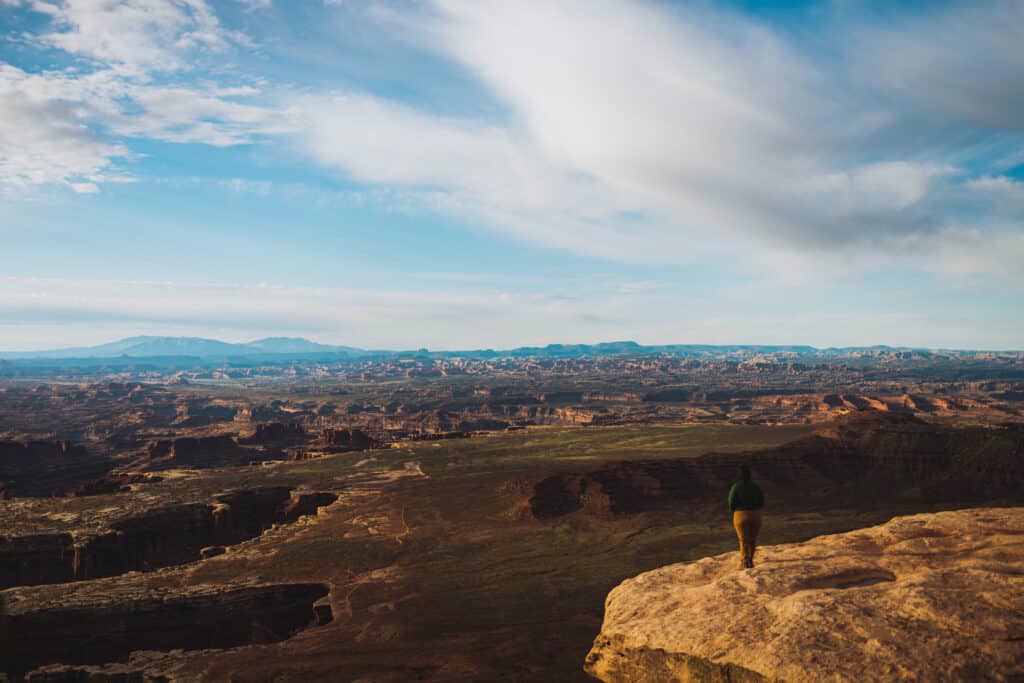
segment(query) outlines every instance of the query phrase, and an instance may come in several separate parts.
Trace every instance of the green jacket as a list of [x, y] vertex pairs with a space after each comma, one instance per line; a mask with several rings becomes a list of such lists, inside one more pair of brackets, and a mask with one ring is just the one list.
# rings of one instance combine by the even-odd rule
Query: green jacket
[[764, 496], [760, 487], [752, 481], [743, 481], [742, 480], [733, 484], [729, 491], [728, 498], [729, 507], [730, 511], [745, 510], [760, 510], [764, 505]]

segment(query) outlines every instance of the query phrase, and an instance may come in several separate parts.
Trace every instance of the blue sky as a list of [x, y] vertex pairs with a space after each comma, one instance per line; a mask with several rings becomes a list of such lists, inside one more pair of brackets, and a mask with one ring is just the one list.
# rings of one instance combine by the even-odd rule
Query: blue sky
[[1024, 349], [1024, 111], [1024, 6], [1017, 2], [913, 3], [616, 2], [604, 0], [538, 2], [195, 0], [0, 0], [0, 351], [99, 343], [134, 334], [208, 335], [233, 341], [280, 334], [375, 348], [458, 348], [631, 339], [646, 343], [791, 343]]

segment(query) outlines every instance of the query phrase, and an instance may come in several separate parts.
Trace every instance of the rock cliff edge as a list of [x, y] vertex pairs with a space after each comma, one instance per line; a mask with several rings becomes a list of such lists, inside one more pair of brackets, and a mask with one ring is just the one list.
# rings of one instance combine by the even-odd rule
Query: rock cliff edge
[[881, 526], [814, 538], [808, 542], [759, 548], [756, 569], [739, 571], [735, 552], [647, 572], [620, 584], [608, 595], [603, 626], [585, 662], [586, 672], [604, 681], [705, 681], [743, 683], [750, 681], [844, 681], [889, 680], [946, 681], [975, 680], [1024, 681], [1024, 508], [984, 508], [899, 517]]

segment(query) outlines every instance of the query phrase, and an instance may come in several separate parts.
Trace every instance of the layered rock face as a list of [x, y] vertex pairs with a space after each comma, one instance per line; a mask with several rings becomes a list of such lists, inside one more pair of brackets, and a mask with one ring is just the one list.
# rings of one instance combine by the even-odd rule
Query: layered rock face
[[[3, 663], [3, 670], [18, 675], [39, 666], [56, 662], [69, 665], [98, 664], [126, 659], [133, 650], [149, 650], [230, 648], [245, 644], [278, 642], [309, 626], [331, 623], [333, 616], [329, 606], [322, 600], [330, 592], [326, 584], [298, 583], [219, 588], [201, 586], [181, 594], [169, 595], [156, 591], [137, 595], [111, 587], [111, 602], [71, 601], [37, 610], [17, 591], [7, 594], [11, 601], [5, 618], [9, 639], [8, 657]], [[32, 676], [32, 680], [143, 680], [141, 675], [135, 678], [114, 679], [71, 670], [51, 676]]]
[[101, 478], [109, 473], [113, 466], [109, 457], [92, 454], [82, 446], [65, 441], [36, 441], [25, 443], [0, 441], [0, 500], [15, 497], [63, 495], [87, 482]]
[[738, 464], [748, 462], [772, 505], [782, 504], [801, 509], [841, 504], [856, 508], [866, 505], [890, 505], [893, 501], [964, 505], [997, 501], [1010, 503], [1024, 499], [1024, 428], [1015, 424], [998, 427], [939, 427], [909, 415], [868, 410], [853, 414], [815, 433], [777, 447], [747, 453], [707, 454], [696, 458], [625, 462], [584, 473], [555, 475], [538, 483], [529, 504], [535, 518], [555, 518], [587, 507], [589, 499], [603, 497], [607, 500], [598, 508], [618, 514], [636, 513], [695, 501], [716, 504], [735, 478]]
[[239, 439], [239, 443], [250, 444], [274, 444], [280, 442], [303, 441], [307, 435], [301, 424], [293, 423], [270, 422], [272, 423], [260, 423], [256, 425], [253, 434]]
[[834, 681], [905, 680], [909, 681], [1020, 680], [1024, 677], [1024, 508], [984, 508], [894, 518], [888, 524], [847, 533], [818, 537], [803, 543], [760, 548], [754, 570], [736, 570], [736, 552], [661, 568], [623, 582], [608, 595], [603, 626], [584, 664], [589, 674], [608, 682], [643, 681]]
[[380, 442], [358, 429], [347, 429], [328, 429], [323, 431], [321, 435], [321, 442], [326, 448], [334, 450], [361, 450], [373, 448], [380, 446]]
[[188, 437], [157, 441], [150, 445], [142, 464], [145, 469], [156, 470], [164, 469], [216, 467], [247, 464], [251, 459], [259, 459], [254, 453], [241, 447], [230, 435], [192, 438]]
[[258, 536], [273, 524], [291, 524], [303, 516], [317, 514], [319, 509], [338, 500], [334, 492], [294, 491], [286, 487], [265, 487], [220, 494], [214, 503], [189, 503], [156, 508], [110, 522], [107, 528], [77, 534], [63, 533], [22, 536], [0, 536], [0, 588], [86, 580], [117, 575], [132, 571], [144, 571], [191, 562], [216, 553], [212, 548], [230, 546]]

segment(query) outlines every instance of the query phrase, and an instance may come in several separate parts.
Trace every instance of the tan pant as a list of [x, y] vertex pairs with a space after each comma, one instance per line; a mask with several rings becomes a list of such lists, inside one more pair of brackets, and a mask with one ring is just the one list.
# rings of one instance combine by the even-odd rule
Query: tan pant
[[761, 510], [738, 510], [733, 512], [733, 521], [739, 541], [741, 557], [741, 567], [746, 566], [748, 562], [752, 563], [756, 547], [757, 536], [762, 526], [763, 516]]

